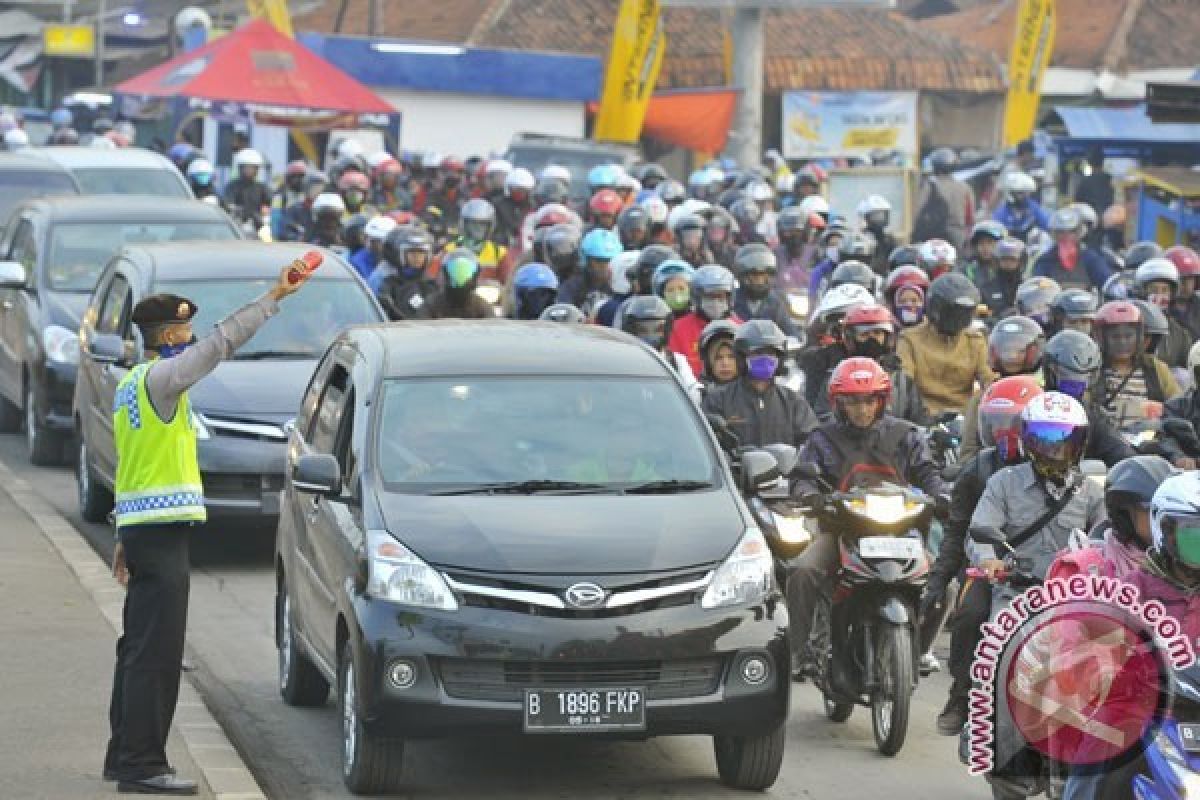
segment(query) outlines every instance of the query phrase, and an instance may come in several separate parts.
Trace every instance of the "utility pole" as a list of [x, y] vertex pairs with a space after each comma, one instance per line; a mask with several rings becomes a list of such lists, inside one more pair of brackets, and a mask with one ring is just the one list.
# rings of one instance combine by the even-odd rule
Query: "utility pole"
[[380, 36], [382, 28], [382, 5], [381, 0], [369, 0], [368, 9], [368, 17], [367, 32], [369, 36]]
[[743, 167], [758, 164], [762, 158], [762, 121], [764, 74], [763, 66], [765, 45], [764, 11], [761, 5], [746, 5], [735, 8], [732, 29], [733, 57], [732, 74], [734, 85], [739, 91], [733, 124], [725, 153]]
[[95, 24], [94, 44], [95, 62], [95, 85], [98, 90], [102, 88], [104, 83], [104, 59], [105, 29], [107, 13], [107, 7], [106, 0], [99, 0]]

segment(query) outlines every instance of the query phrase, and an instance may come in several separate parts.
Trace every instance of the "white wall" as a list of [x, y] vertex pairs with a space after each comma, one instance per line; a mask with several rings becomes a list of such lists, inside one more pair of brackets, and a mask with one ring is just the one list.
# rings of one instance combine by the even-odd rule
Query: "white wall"
[[375, 92], [402, 112], [401, 147], [406, 150], [423, 151], [431, 150], [463, 158], [473, 155], [485, 156], [503, 153], [514, 133], [529, 132], [579, 137], [584, 135], [585, 112], [584, 103], [400, 90], [372, 87]]

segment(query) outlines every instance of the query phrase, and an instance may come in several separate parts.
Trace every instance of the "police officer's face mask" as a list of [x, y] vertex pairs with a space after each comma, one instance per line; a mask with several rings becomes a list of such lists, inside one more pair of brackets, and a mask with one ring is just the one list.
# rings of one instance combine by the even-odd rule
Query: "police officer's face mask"
[[186, 341], [173, 344], [161, 344], [155, 349], [161, 358], [170, 358], [180, 354], [188, 347], [196, 343], [197, 339], [193, 333]]

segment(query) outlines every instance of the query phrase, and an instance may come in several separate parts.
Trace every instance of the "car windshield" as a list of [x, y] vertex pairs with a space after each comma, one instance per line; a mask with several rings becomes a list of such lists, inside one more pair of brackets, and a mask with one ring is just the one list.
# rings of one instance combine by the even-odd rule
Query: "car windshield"
[[72, 172], [78, 181], [85, 194], [124, 194], [190, 198], [189, 192], [178, 176], [170, 170], [157, 168], [73, 168]]
[[223, 222], [187, 222], [131, 223], [115, 221], [111, 222], [59, 223], [51, 229], [49, 249], [45, 263], [47, 285], [51, 290], [62, 291], [92, 292], [107, 262], [123, 245], [192, 240], [232, 240], [239, 236], [230, 224]]
[[707, 441], [685, 396], [668, 379], [567, 377], [471, 377], [395, 380], [386, 383], [377, 430], [379, 472], [389, 490], [407, 493], [452, 493], [520, 488], [551, 491], [692, 490], [714, 485], [718, 472]]
[[0, 173], [0, 228], [3, 228], [16, 206], [26, 200], [53, 195], [78, 195], [79, 191], [68, 175], [64, 173], [45, 171], [31, 171], [27, 172], [5, 170]]
[[[307, 291], [298, 292], [280, 304], [280, 311], [264, 324], [256, 334], [234, 354], [233, 360], [294, 359], [316, 359], [341, 330], [350, 325], [377, 323], [382, 320], [367, 291], [359, 283], [349, 280], [319, 280]], [[199, 309], [193, 320], [193, 329], [198, 337], [203, 336], [211, 327], [237, 309], [261, 296], [274, 284], [273, 280], [228, 279], [224, 280], [164, 281], [154, 285], [153, 292], [176, 294], [193, 300]]]

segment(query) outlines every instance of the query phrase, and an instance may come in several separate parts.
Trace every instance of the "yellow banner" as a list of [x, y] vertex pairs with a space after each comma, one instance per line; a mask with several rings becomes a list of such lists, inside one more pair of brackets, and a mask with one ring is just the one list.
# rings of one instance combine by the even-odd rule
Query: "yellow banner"
[[44, 54], [48, 56], [92, 56], [95, 51], [95, 33], [93, 25], [80, 25], [48, 24], [43, 29], [43, 46]]
[[1010, 146], [1030, 137], [1034, 129], [1039, 102], [1042, 80], [1053, 50], [1056, 24], [1055, 0], [1020, 0], [1016, 20], [1016, 29], [1008, 67], [1009, 87], [1004, 114], [1003, 141], [1005, 146]]
[[287, 0], [246, 0], [246, 6], [252, 18], [265, 18], [281, 32], [290, 37], [294, 36]]
[[622, 0], [616, 22], [600, 106], [594, 126], [594, 139], [634, 143], [639, 139], [647, 107], [657, 79], [666, 47], [666, 41], [658, 0]]

